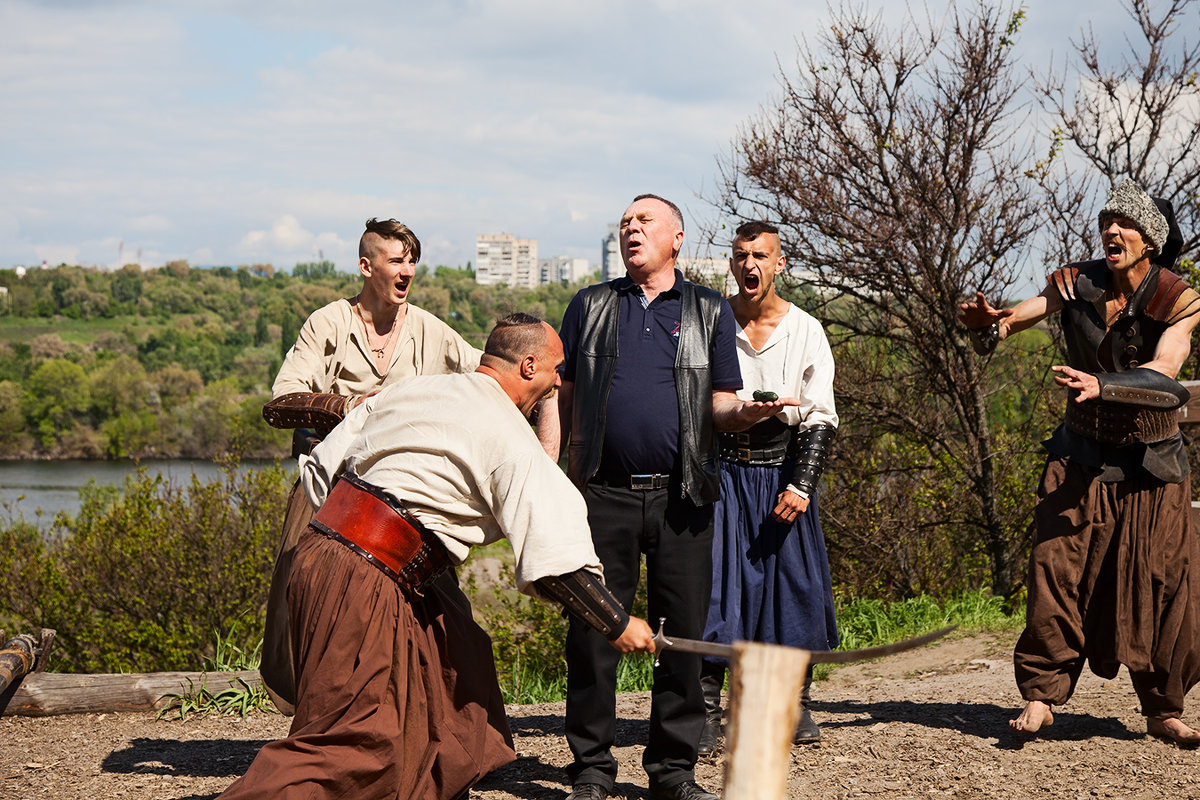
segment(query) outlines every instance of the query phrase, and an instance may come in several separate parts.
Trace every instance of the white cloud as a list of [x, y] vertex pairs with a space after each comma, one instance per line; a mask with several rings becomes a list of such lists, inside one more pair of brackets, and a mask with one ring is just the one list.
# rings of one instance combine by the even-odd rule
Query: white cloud
[[[231, 264], [268, 261], [283, 266], [322, 255], [352, 269], [363, 221], [372, 215], [408, 221], [425, 243], [424, 263], [462, 264], [473, 258], [474, 235], [492, 229], [538, 238], [542, 254], [597, 258], [606, 227], [636, 192], [655, 191], [676, 200], [693, 219], [707, 210], [694, 193], [715, 176], [714, 155], [725, 150], [738, 125], [778, 92], [777, 63], [793, 64], [796, 36], [823, 29], [825, 0], [688, 0], [614, 0], [602, 4], [524, 0], [386, 4], [375, 0], [322, 3], [306, 0], [152, 2], [37, 4], [29, 0], [0, 0], [0, 103], [7, 121], [0, 132], [0, 266], [30, 261], [45, 244], [71, 237], [61, 258], [108, 264], [116, 255], [104, 242], [115, 238], [160, 258]], [[1031, 9], [1024, 33], [1042, 49], [1078, 29], [1083, 11]], [[1101, 0], [1084, 11], [1099, 21], [1119, 0]]]
[[[351, 245], [337, 234], [330, 232], [314, 234], [305, 228], [296, 217], [286, 213], [274, 222], [269, 229], [250, 231], [243, 236], [234, 250], [240, 259], [258, 261], [275, 259], [281, 262], [280, 266], [289, 266], [293, 263], [327, 258], [337, 261], [347, 259], [346, 254]], [[357, 247], [356, 240], [353, 247]]]

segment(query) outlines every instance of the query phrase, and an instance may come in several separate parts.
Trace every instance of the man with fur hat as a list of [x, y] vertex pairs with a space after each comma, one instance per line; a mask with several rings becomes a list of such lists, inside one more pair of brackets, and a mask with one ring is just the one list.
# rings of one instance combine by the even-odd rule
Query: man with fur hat
[[1013, 655], [1018, 686], [1027, 705], [1009, 727], [1028, 735], [1053, 722], [1052, 707], [1070, 699], [1086, 659], [1093, 673], [1112, 679], [1123, 663], [1128, 669], [1151, 735], [1186, 747], [1200, 746], [1200, 733], [1181, 721], [1185, 694], [1200, 678], [1200, 577], [1191, 567], [1200, 562], [1200, 545], [1189, 524], [1191, 494], [1188, 461], [1177, 419], [1189, 392], [1174, 379], [1190, 353], [1190, 336], [1200, 318], [1200, 296], [1171, 271], [1182, 241], [1169, 202], [1152, 199], [1131, 180], [1114, 189], [1098, 215], [1104, 258], [1063, 266], [1052, 274], [1043, 293], [1007, 309], [992, 309], [981, 293], [963, 305], [960, 320], [969, 330], [976, 351], [986, 356], [999, 341], [1059, 312], [1068, 364], [1053, 366], [1055, 382], [1069, 390], [1064, 421], [1044, 444], [1049, 452], [1035, 511], [1036, 534], [1029, 566], [1027, 624]]

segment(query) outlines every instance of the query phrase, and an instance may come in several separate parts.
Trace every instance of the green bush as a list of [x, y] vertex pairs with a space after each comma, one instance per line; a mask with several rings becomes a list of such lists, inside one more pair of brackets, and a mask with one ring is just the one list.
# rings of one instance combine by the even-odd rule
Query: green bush
[[123, 489], [91, 485], [82, 491], [83, 507], [74, 521], [61, 516], [52, 535], [44, 537], [27, 525], [10, 525], [0, 532], [0, 564], [13, 579], [0, 588], [0, 620], [28, 628], [52, 627], [58, 631], [51, 668], [69, 672], [153, 671], [193, 669], [213, 654], [213, 636], [231, 630], [242, 638], [229, 644], [251, 650], [261, 635], [265, 599], [290, 479], [290, 472], [281, 466], [239, 473], [235, 464], [227, 464], [223, 479], [206, 484], [194, 475], [188, 485], [178, 485], [141, 469], [127, 478]]

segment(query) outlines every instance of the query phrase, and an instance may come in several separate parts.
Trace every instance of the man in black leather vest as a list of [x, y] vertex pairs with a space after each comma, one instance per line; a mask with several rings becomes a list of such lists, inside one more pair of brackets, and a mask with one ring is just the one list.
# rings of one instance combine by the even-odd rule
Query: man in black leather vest
[[1174, 379], [1190, 353], [1190, 337], [1200, 317], [1200, 296], [1171, 271], [1182, 242], [1170, 203], [1154, 200], [1130, 180], [1114, 189], [1098, 216], [1105, 258], [1068, 265], [1052, 273], [1044, 292], [1009, 309], [992, 309], [981, 293], [963, 306], [961, 317], [979, 354], [988, 355], [1000, 340], [1058, 312], [1064, 335], [1068, 365], [1054, 366], [1055, 382], [1069, 391], [1064, 421], [1045, 444], [1049, 454], [1035, 510], [1036, 534], [1029, 568], [1027, 624], [1014, 653], [1016, 678], [1027, 707], [1009, 724], [1014, 731], [1030, 735], [1053, 722], [1051, 707], [1069, 700], [1086, 659], [1094, 673], [1110, 679], [1127, 666], [1151, 735], [1188, 747], [1200, 746], [1200, 733], [1181, 721], [1185, 694], [1200, 678], [1200, 576], [1193, 571], [1200, 558], [1198, 538], [1190, 528], [1190, 480], [1178, 412], [1189, 392]]
[[[717, 496], [716, 430], [743, 429], [797, 401], [787, 398], [770, 403], [742, 402], [733, 393], [742, 386], [734, 342], [734, 318], [728, 305], [717, 292], [685, 281], [674, 265], [684, 238], [682, 215], [674, 204], [654, 195], [637, 196], [621, 218], [620, 244], [628, 276], [580, 291], [568, 307], [562, 326], [565, 360], [559, 406], [561, 431], [543, 421], [538, 426], [548, 451], [556, 455], [562, 442], [569, 442], [569, 475], [585, 495], [595, 548], [605, 570], [605, 582], [623, 604], [633, 603], [645, 552], [650, 615], [667, 618], [666, 633], [696, 639], [702, 634], [711, 585], [712, 504]], [[616, 654], [608, 655], [603, 640], [572, 621], [567, 638], [568, 685], [566, 731], [575, 759], [567, 772], [573, 786], [570, 800], [603, 800], [612, 789], [618, 768], [611, 752], [615, 731]], [[649, 739], [642, 761], [649, 776], [650, 798], [680, 800], [715, 798], [694, 782], [696, 747], [705, 716], [697, 655], [666, 652], [655, 672]]]

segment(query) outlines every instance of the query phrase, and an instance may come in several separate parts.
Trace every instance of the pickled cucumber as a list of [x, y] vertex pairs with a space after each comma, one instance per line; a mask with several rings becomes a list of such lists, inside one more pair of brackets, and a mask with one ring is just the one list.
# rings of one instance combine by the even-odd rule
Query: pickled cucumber
[[759, 402], [772, 402], [778, 400], [778, 394], [772, 391], [758, 390], [754, 391], [752, 396], [754, 401]]

